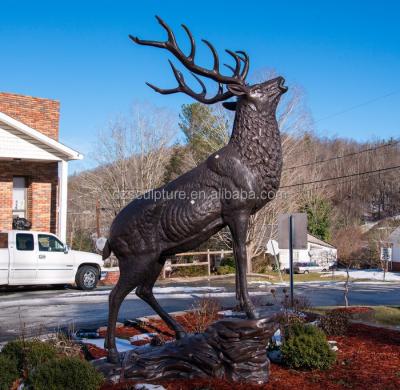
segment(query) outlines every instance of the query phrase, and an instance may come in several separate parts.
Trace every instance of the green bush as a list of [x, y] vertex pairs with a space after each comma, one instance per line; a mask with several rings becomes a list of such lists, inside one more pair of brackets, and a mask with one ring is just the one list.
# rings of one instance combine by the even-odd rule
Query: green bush
[[189, 277], [204, 276], [208, 274], [208, 270], [207, 266], [198, 266], [192, 265], [194, 266], [190, 266], [175, 268], [171, 274], [172, 277]]
[[9, 390], [14, 381], [20, 377], [19, 372], [16, 360], [8, 356], [0, 354], [0, 390]]
[[55, 360], [51, 360], [38, 367], [31, 374], [28, 378], [28, 382], [32, 387], [33, 390], [95, 390], [99, 389], [103, 381], [102, 375], [88, 362], [75, 357], [62, 357]]
[[228, 265], [224, 265], [217, 268], [217, 271], [216, 271], [218, 275], [222, 275], [233, 274], [237, 271], [236, 270], [235, 268]]
[[326, 335], [331, 336], [336, 336], [343, 335], [347, 332], [349, 325], [349, 318], [348, 314], [343, 312], [337, 311], [330, 311], [320, 318], [320, 326]]
[[220, 266], [228, 266], [232, 268], [236, 268], [236, 266], [235, 261], [233, 257], [225, 257], [225, 258], [221, 260]]
[[310, 325], [300, 324], [294, 324], [286, 329], [285, 336], [285, 340], [282, 346], [281, 350], [284, 361], [289, 367], [297, 369], [320, 369], [322, 370], [330, 368], [336, 359], [336, 354], [329, 348], [325, 334], [318, 328]]
[[5, 345], [1, 353], [4, 356], [15, 361], [19, 371], [25, 370], [29, 371], [34, 368], [50, 360], [54, 360], [57, 356], [56, 349], [50, 344], [37, 340], [31, 340], [27, 341], [23, 340], [16, 340], [10, 342]]

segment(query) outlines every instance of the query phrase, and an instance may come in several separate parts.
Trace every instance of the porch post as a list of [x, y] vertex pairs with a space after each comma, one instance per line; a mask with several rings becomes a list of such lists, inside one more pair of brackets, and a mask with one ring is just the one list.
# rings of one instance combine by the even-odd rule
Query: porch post
[[58, 210], [59, 210], [58, 215], [58, 234], [60, 239], [66, 244], [67, 219], [67, 201], [68, 179], [68, 162], [63, 160], [58, 162], [59, 189]]

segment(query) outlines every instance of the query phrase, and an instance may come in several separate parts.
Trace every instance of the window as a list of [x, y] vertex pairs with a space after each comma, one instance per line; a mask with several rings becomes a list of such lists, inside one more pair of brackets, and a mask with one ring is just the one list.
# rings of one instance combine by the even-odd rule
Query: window
[[16, 237], [16, 242], [17, 250], [24, 251], [33, 251], [34, 249], [34, 241], [33, 236], [32, 234], [22, 233], [18, 233]]
[[27, 198], [26, 177], [13, 177], [13, 205], [12, 209], [13, 213], [13, 217], [26, 218], [27, 214], [26, 209]]
[[62, 242], [58, 240], [55, 236], [43, 234], [38, 234], [39, 251], [54, 252], [63, 252], [64, 250], [64, 246]]
[[7, 249], [8, 247], [8, 233], [0, 233], [0, 249]]

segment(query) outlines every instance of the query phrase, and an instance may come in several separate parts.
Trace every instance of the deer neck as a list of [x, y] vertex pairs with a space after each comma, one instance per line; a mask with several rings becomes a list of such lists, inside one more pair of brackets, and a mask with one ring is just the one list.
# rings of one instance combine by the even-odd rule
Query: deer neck
[[241, 101], [237, 106], [236, 114], [231, 138], [229, 143], [238, 150], [243, 162], [250, 168], [263, 176], [265, 175], [270, 176], [272, 172], [276, 172], [277, 176], [280, 177], [282, 160], [281, 143], [280, 133], [275, 115], [275, 109], [270, 112], [258, 112], [247, 103]]

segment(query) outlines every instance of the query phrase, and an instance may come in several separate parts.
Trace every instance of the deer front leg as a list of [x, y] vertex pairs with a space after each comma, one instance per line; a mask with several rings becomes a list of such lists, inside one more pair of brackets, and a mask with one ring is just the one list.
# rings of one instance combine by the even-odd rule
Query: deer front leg
[[241, 307], [247, 314], [248, 318], [252, 319], [256, 319], [255, 308], [250, 299], [247, 287], [247, 261], [246, 240], [249, 217], [249, 213], [242, 212], [242, 213], [233, 215], [226, 221], [230, 229], [232, 237], [234, 254], [236, 265], [236, 270], [237, 274], [236, 281], [238, 284], [236, 287], [237, 293]]

